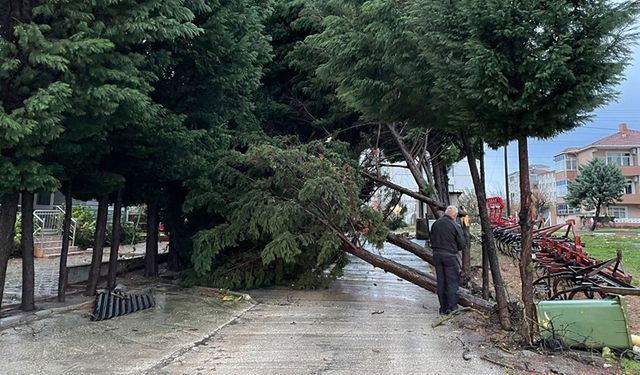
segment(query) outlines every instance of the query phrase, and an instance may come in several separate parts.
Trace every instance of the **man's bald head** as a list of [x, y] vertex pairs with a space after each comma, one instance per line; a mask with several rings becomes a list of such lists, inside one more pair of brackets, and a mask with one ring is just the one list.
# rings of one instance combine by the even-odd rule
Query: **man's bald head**
[[455, 220], [457, 218], [458, 212], [458, 208], [455, 206], [451, 205], [446, 208], [445, 213], [447, 215], [453, 219]]

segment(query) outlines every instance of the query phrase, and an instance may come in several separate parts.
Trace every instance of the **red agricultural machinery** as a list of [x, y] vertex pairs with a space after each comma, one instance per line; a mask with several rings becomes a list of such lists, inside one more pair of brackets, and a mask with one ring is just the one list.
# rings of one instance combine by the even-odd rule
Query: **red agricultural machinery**
[[[534, 282], [535, 293], [538, 299], [547, 299], [552, 300], [582, 298], [603, 298], [609, 295], [640, 295], [640, 290], [631, 286], [631, 277], [624, 270], [621, 253], [618, 249], [616, 257], [603, 262], [591, 258], [584, 250], [584, 244], [576, 233], [575, 220], [568, 220], [564, 223], [544, 228], [541, 220], [534, 223], [532, 253], [537, 276]], [[517, 218], [507, 218], [504, 214], [504, 204], [500, 197], [487, 198], [487, 206], [492, 229], [498, 250], [516, 259], [519, 259], [521, 244], [520, 229]]]

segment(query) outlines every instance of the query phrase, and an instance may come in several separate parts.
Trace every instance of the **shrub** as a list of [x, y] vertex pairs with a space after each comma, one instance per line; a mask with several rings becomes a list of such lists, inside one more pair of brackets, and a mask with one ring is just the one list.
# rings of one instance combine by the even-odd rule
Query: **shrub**
[[95, 226], [96, 222], [91, 210], [84, 207], [73, 207], [72, 216], [76, 221], [75, 241], [75, 245], [82, 249], [94, 246], [93, 245]]
[[11, 248], [10, 256], [21, 256], [21, 215], [19, 211], [17, 214], [15, 225], [15, 232], [12, 249]]

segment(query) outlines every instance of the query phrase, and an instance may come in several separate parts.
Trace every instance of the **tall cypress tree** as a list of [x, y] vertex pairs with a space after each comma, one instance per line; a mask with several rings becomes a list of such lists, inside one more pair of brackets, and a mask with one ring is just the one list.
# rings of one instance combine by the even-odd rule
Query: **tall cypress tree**
[[[588, 120], [593, 110], [615, 97], [614, 87], [620, 80], [629, 57], [629, 45], [635, 35], [628, 31], [638, 14], [640, 4], [635, 1], [555, 1], [463, 0], [442, 4], [426, 0], [416, 3], [416, 20], [428, 34], [429, 39], [439, 41], [434, 66], [439, 67], [440, 89], [441, 97], [453, 107], [451, 122], [465, 127], [475, 134], [481, 134], [490, 146], [498, 147], [516, 139], [519, 146], [521, 203], [519, 216], [522, 236], [522, 251], [520, 257], [524, 318], [521, 332], [524, 339], [530, 342], [533, 332], [535, 319], [533, 297], [531, 251], [532, 242], [531, 201], [528, 167], [528, 137], [547, 138], [576, 127]], [[435, 29], [427, 18], [437, 13], [438, 19], [455, 17], [454, 28]]]
[[[46, 146], [60, 135], [65, 111], [69, 108], [68, 101], [72, 94], [72, 86], [69, 81], [70, 66], [74, 59], [81, 58], [106, 48], [107, 44], [103, 39], [91, 39], [81, 34], [68, 34], [56, 35], [50, 24], [42, 19], [41, 14], [56, 2], [42, 1], [9, 1], [4, 3], [3, 15], [0, 33], [0, 172], [3, 176], [0, 186], [2, 213], [0, 217], [0, 228], [3, 234], [0, 240], [0, 284], [3, 288], [9, 247], [12, 241], [18, 191], [25, 191], [25, 197], [38, 190], [50, 190], [58, 185], [50, 166], [42, 162], [42, 156]], [[26, 300], [32, 301], [33, 262], [26, 258], [23, 273], [30, 276], [23, 293]], [[34, 246], [28, 235], [25, 239], [25, 257], [33, 257], [28, 249]], [[23, 220], [31, 222], [31, 209]], [[28, 309], [33, 308], [31, 301], [23, 306]]]

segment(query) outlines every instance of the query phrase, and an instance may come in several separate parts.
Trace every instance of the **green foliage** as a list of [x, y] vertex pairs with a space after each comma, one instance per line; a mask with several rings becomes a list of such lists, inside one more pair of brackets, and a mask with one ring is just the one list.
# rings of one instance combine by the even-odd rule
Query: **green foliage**
[[193, 261], [195, 273], [191, 277], [196, 277], [200, 282], [226, 288], [250, 288], [288, 281], [301, 286], [320, 286], [339, 273], [345, 262], [338, 233], [348, 233], [353, 236], [363, 236], [379, 247], [387, 234], [380, 213], [362, 205], [359, 199], [360, 183], [357, 173], [349, 159], [345, 159], [345, 144], [337, 142], [313, 142], [306, 144], [289, 143], [284, 139], [252, 146], [244, 153], [232, 152], [215, 166], [206, 177], [193, 181], [192, 191], [186, 204], [187, 209], [203, 208], [212, 214], [219, 215], [224, 221], [210, 229], [199, 232], [194, 238]]
[[587, 165], [579, 167], [580, 173], [576, 179], [569, 184], [569, 193], [566, 198], [567, 202], [574, 207], [579, 207], [584, 206], [588, 209], [596, 209], [598, 214], [603, 205], [608, 205], [613, 204], [621, 199], [624, 193], [626, 182], [621, 170], [617, 166], [608, 164], [602, 159], [593, 159]]
[[13, 246], [10, 253], [11, 256], [20, 256], [21, 254], [21, 244], [22, 230], [21, 226], [22, 216], [20, 212], [17, 215], [15, 224], [14, 229], [15, 227], [15, 235], [13, 241]]
[[72, 218], [76, 220], [75, 245], [82, 249], [85, 249], [93, 246], [95, 227], [95, 218], [91, 210], [85, 207], [74, 207], [72, 211]]
[[636, 35], [629, 31], [639, 11], [639, 4], [634, 1], [617, 2], [607, 1], [548, 2], [544, 1], [513, 2], [508, 0], [464, 0], [448, 3], [424, 0], [413, 2], [411, 9], [411, 25], [426, 37], [420, 39], [421, 49], [428, 55], [436, 77], [434, 85], [435, 103], [444, 108], [451, 124], [480, 133], [490, 145], [497, 146], [524, 136], [546, 138], [575, 127], [590, 117], [591, 111], [612, 99], [615, 94], [614, 87], [619, 82], [629, 58], [629, 47]]
[[275, 5], [273, 12], [266, 22], [266, 30], [271, 37], [271, 43], [273, 50], [273, 60], [266, 66], [263, 81], [263, 89], [258, 102], [258, 113], [263, 121], [263, 129], [270, 135], [295, 135], [303, 142], [331, 137], [356, 145], [361, 137], [360, 128], [354, 126], [359, 118], [357, 113], [347, 108], [336, 96], [334, 84], [318, 76], [316, 70], [329, 56], [321, 50], [312, 47], [304, 41], [306, 37], [321, 32], [324, 26], [317, 21], [317, 14], [304, 6], [311, 3], [306, 0], [278, 0]]

